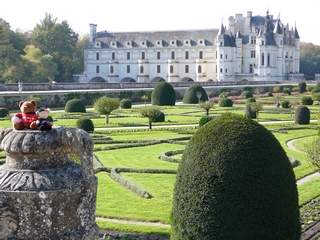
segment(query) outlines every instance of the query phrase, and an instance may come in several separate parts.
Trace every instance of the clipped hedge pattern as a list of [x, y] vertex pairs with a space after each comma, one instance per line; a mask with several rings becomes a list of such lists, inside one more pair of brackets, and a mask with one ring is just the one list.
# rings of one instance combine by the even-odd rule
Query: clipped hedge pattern
[[172, 156], [179, 154], [181, 154], [185, 151], [183, 150], [176, 150], [174, 151], [169, 151], [164, 153], [159, 156], [159, 159], [164, 161], [176, 163], [180, 163], [180, 160], [173, 158]]
[[199, 239], [204, 240], [236, 240], [240, 239], [251, 240], [300, 240], [300, 230], [298, 196], [295, 177], [289, 159], [274, 135], [261, 125], [252, 120], [239, 116], [228, 114], [212, 121], [198, 130], [189, 143], [183, 155], [182, 161], [179, 166], [174, 193], [172, 220], [172, 231], [171, 240]]
[[202, 86], [198, 85], [191, 85], [186, 91], [183, 98], [183, 103], [190, 104], [197, 104], [199, 103], [199, 99], [197, 95], [198, 94], [200, 94], [200, 102], [203, 101], [203, 102], [208, 100], [208, 96], [206, 92]]
[[8, 116], [9, 114], [9, 110], [6, 108], [0, 108], [0, 118], [3, 118]]

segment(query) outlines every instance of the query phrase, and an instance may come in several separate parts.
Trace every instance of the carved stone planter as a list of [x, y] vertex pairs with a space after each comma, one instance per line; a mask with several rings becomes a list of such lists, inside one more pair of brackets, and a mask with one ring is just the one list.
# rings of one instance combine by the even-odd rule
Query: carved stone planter
[[[98, 233], [95, 221], [95, 216], [97, 181], [93, 171], [92, 156], [93, 146], [90, 136], [84, 131], [76, 129], [55, 128], [48, 132], [32, 131], [17, 131], [10, 129], [2, 129], [0, 133], [1, 149], [6, 152], [6, 162], [0, 169], [0, 239], [33, 240], [47, 239], [58, 240], [62, 239], [87, 240], [97, 239]], [[71, 160], [70, 156], [74, 156], [78, 160]]]

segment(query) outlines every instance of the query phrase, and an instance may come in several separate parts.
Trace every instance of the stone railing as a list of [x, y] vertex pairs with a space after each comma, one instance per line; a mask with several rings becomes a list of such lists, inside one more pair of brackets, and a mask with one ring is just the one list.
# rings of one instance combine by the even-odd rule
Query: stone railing
[[93, 144], [89, 135], [84, 131], [77, 129], [55, 128], [48, 132], [32, 131], [33, 130], [19, 131], [4, 128], [0, 132], [0, 148], [6, 152], [6, 162], [0, 169], [0, 239], [38, 240], [43, 239], [75, 239], [90, 240], [97, 239], [98, 233], [95, 221], [95, 216], [97, 181], [93, 169], [92, 156]]

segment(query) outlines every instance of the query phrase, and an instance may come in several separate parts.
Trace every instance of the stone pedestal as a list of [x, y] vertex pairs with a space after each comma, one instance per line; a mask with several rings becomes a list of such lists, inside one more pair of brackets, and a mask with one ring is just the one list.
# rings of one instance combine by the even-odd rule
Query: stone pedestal
[[31, 240], [49, 239], [56, 240], [64, 239], [85, 240], [92, 240], [97, 239], [98, 233], [95, 221], [95, 217], [97, 182], [93, 169], [92, 158], [93, 145], [90, 136], [84, 131], [77, 129], [55, 128], [48, 132], [32, 131], [17, 131], [10, 129], [3, 129], [0, 133], [1, 147], [6, 153], [6, 162], [0, 169], [0, 239]]

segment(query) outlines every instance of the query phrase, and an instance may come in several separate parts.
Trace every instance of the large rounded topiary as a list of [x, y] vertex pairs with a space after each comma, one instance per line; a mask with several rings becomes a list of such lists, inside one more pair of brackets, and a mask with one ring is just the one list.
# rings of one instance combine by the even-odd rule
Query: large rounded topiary
[[295, 123], [298, 124], [309, 124], [310, 122], [310, 109], [309, 111], [308, 107], [304, 106], [301, 106], [297, 107], [297, 108], [295, 112]]
[[183, 103], [190, 104], [197, 104], [201, 102], [207, 101], [208, 99], [207, 93], [206, 92], [203, 88], [202, 86], [198, 85], [191, 85], [186, 91], [183, 98]]
[[132, 101], [129, 99], [122, 99], [120, 102], [120, 107], [123, 109], [131, 109], [132, 107]]
[[242, 92], [242, 96], [247, 99], [249, 98], [253, 98], [253, 93], [250, 91], [246, 90]]
[[94, 132], [94, 125], [91, 119], [78, 119], [76, 123], [77, 128], [79, 128], [89, 133], [90, 133]]
[[165, 114], [161, 111], [159, 111], [158, 114], [155, 115], [152, 119], [153, 122], [165, 122]]
[[174, 106], [176, 101], [176, 96], [175, 91], [171, 84], [170, 84], [166, 82], [159, 82], [155, 87], [153, 91], [152, 90], [151, 101], [153, 105], [166, 106], [164, 105]]
[[3, 118], [8, 116], [9, 114], [9, 110], [6, 108], [0, 108], [0, 118]]
[[312, 97], [308, 96], [303, 96], [301, 101], [303, 105], [313, 105], [313, 101]]
[[289, 159], [276, 138], [266, 128], [252, 120], [236, 115], [223, 115], [223, 116], [206, 124], [197, 131], [186, 147], [178, 171], [174, 193], [172, 219], [172, 240], [243, 240], [300, 240], [300, 230], [298, 196], [295, 178]]
[[68, 101], [65, 106], [65, 112], [70, 112], [68, 113], [75, 112], [84, 112], [82, 113], [86, 112], [86, 108], [82, 101], [78, 99], [72, 99]]

